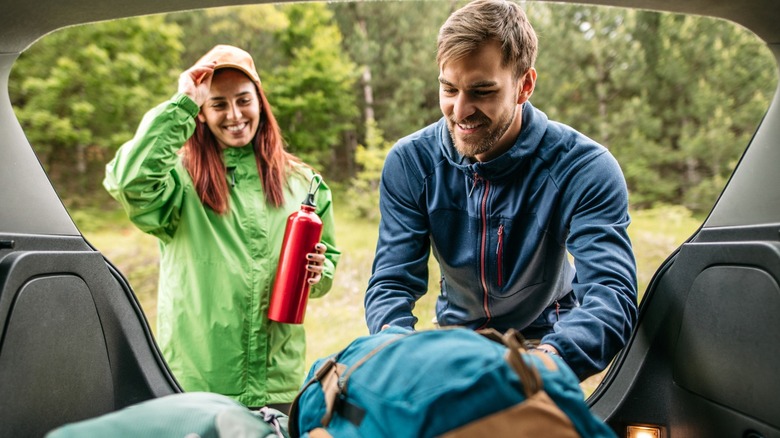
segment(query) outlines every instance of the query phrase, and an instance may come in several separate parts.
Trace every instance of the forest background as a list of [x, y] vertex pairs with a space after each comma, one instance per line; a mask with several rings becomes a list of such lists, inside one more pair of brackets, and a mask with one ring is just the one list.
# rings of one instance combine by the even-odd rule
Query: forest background
[[[242, 47], [252, 54], [290, 151], [318, 169], [334, 189], [339, 244], [346, 253], [337, 273], [338, 290], [310, 309], [306, 324], [310, 334], [310, 359], [329, 353], [363, 332], [362, 296], [370, 270], [376, 234], [379, 175], [385, 154], [396, 140], [440, 119], [435, 51], [438, 28], [464, 1], [432, 1], [306, 3], [233, 7], [133, 18], [65, 29], [44, 37], [21, 55], [11, 73], [10, 94], [17, 116], [49, 177], [85, 236], [127, 275], [154, 327], [157, 271], [156, 242], [136, 231], [101, 186], [105, 166], [120, 145], [131, 138], [144, 112], [175, 93], [178, 75], [214, 45], [225, 43]], [[707, 18], [618, 9], [528, 2], [522, 3], [539, 36], [538, 81], [532, 102], [552, 119], [571, 125], [607, 147], [620, 163], [627, 180], [634, 222], [630, 230], [637, 254], [641, 292], [662, 260], [693, 232], [714, 203], [765, 112], [778, 81], [770, 52], [753, 34], [732, 23]], [[418, 314], [423, 328], [430, 320], [432, 298]]]

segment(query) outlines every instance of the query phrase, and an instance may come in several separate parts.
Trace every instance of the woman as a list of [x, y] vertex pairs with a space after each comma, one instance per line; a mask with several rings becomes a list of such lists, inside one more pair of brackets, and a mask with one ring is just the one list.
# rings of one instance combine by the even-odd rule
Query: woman
[[[134, 138], [119, 149], [115, 158], [107, 165], [104, 187], [121, 203], [134, 225], [160, 239], [161, 263], [158, 302], [157, 340], [171, 369], [185, 391], [207, 391], [227, 395], [250, 407], [272, 406], [285, 412], [298, 391], [304, 374], [305, 338], [303, 326], [270, 322], [266, 315], [288, 214], [298, 210], [308, 191], [313, 171], [284, 149], [281, 134], [263, 90], [252, 58], [245, 50], [220, 44], [179, 77], [179, 93], [146, 114]], [[314, 253], [307, 255], [312, 297], [322, 296], [329, 290], [340, 252], [335, 248], [331, 193], [322, 182], [316, 194], [317, 212], [323, 220], [323, 236]]]

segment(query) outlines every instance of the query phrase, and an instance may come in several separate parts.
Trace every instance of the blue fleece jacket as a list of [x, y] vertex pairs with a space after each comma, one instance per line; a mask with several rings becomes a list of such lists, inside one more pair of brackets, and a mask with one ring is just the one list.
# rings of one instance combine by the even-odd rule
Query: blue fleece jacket
[[489, 162], [472, 162], [456, 152], [444, 119], [400, 140], [390, 151], [383, 170], [380, 191], [381, 220], [373, 270], [365, 298], [366, 319], [371, 333], [379, 332], [384, 324], [413, 328], [417, 320], [411, 313], [415, 303], [427, 290], [429, 253], [431, 249], [441, 268], [441, 286], [436, 308], [438, 324], [505, 330], [512, 327], [555, 347], [574, 372], [582, 379], [601, 370], [627, 342], [636, 318], [636, 266], [627, 230], [629, 223], [627, 186], [617, 162], [604, 147], [567, 126], [551, 121], [527, 101], [523, 107], [521, 132], [513, 148]]

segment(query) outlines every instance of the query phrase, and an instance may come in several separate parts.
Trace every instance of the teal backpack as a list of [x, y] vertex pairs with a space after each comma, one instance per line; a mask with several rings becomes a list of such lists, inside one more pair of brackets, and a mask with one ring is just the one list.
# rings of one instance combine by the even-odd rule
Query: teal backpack
[[293, 403], [288, 424], [290, 436], [315, 438], [388, 437], [419, 438], [430, 437], [456, 438], [475, 437], [615, 437], [614, 431], [590, 412], [575, 375], [559, 357], [525, 349], [521, 335], [513, 330], [502, 335], [494, 331], [477, 332], [461, 328], [414, 332], [394, 326], [378, 334], [358, 338], [342, 351], [314, 363], [303, 387]]

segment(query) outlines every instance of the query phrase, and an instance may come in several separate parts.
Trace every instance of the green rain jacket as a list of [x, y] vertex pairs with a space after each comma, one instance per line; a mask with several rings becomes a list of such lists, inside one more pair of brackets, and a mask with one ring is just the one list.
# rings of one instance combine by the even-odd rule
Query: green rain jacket
[[[266, 204], [252, 146], [225, 149], [223, 157], [230, 190], [229, 211], [222, 216], [202, 204], [191, 179], [177, 152], [194, 131], [198, 105], [184, 94], [178, 94], [145, 115], [134, 138], [119, 149], [116, 156], [107, 166], [104, 187], [123, 206], [132, 222], [141, 230], [158, 238], [160, 246], [160, 275], [158, 296], [157, 340], [174, 375], [186, 391], [207, 391], [227, 395], [248, 406], [292, 402], [301, 384], [305, 369], [305, 336], [303, 326], [271, 322], [266, 316], [288, 215], [299, 209], [308, 192], [312, 172], [308, 167], [298, 166], [304, 176], [292, 173], [284, 205], [277, 209]], [[310, 297], [320, 297], [330, 289], [340, 253], [334, 245], [334, 229], [331, 192], [323, 182], [316, 195], [316, 210], [323, 222], [322, 242], [327, 246], [323, 277], [311, 290]]]

